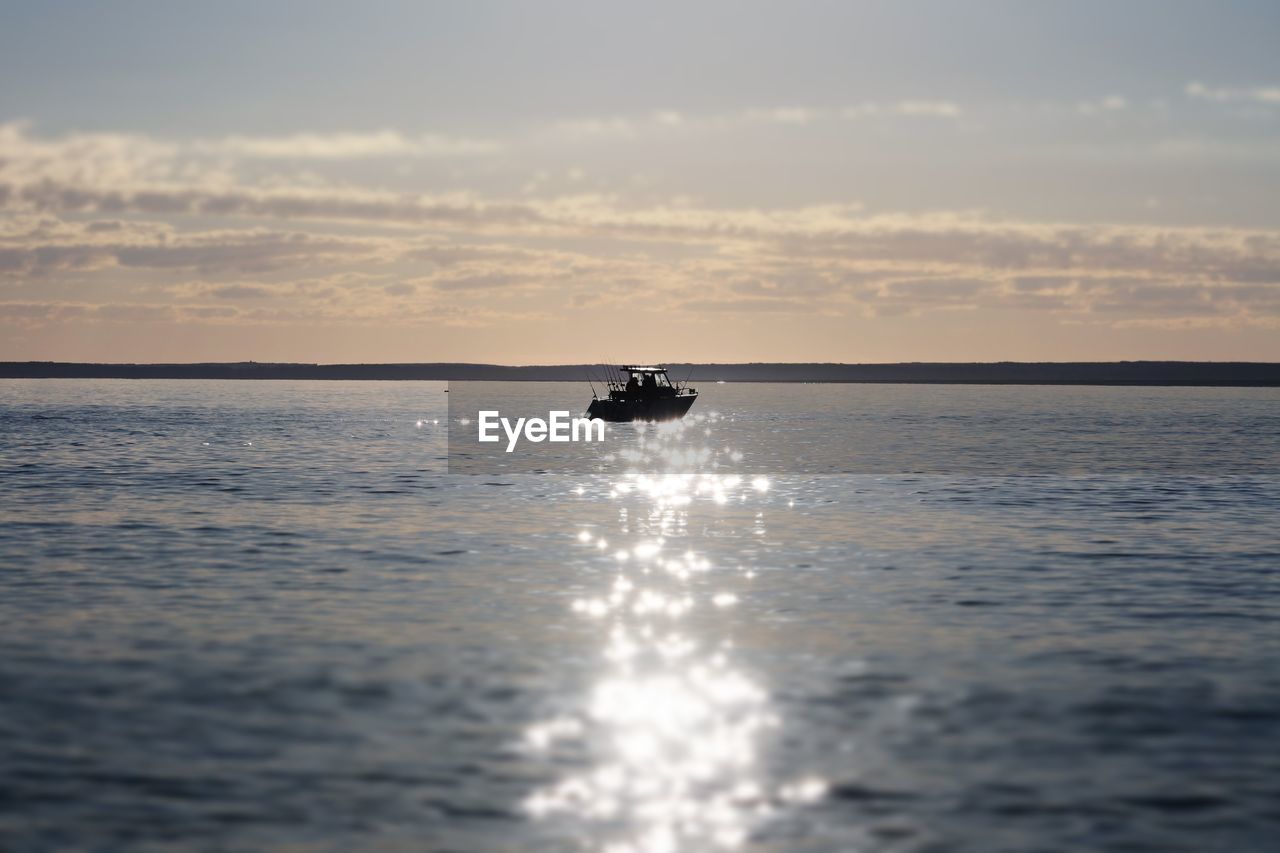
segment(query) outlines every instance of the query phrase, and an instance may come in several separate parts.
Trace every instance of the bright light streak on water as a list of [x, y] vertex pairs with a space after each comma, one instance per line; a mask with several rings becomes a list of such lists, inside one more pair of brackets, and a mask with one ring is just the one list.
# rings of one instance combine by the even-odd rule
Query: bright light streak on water
[[[700, 609], [724, 610], [740, 603], [739, 593], [720, 584], [692, 584], [694, 578], [718, 573], [710, 558], [689, 547], [676, 550], [672, 538], [685, 538], [692, 513], [713, 512], [732, 498], [761, 500], [769, 485], [761, 476], [746, 485], [738, 475], [631, 473], [605, 487], [609, 496], [629, 503], [618, 509], [618, 535], [628, 532], [631, 517], [643, 519], [640, 537], [614, 552], [615, 577], [598, 594], [573, 600], [572, 611], [600, 623], [603, 642], [598, 677], [575, 711], [531, 726], [525, 733], [525, 746], [545, 759], [586, 752], [588, 764], [531, 793], [523, 805], [532, 818], [577, 823], [594, 848], [609, 853], [648, 853], [739, 848], [755, 827], [779, 811], [821, 799], [827, 784], [817, 777], [782, 782], [769, 779], [760, 762], [764, 734], [783, 725], [763, 685], [734, 663], [728, 638], [704, 635], [688, 624], [688, 616]], [[645, 452], [680, 469], [692, 458], [671, 450], [685, 432], [679, 424], [642, 428], [657, 435]], [[585, 530], [576, 534], [579, 545], [590, 546], [594, 536]], [[750, 579], [742, 566], [727, 578]]]

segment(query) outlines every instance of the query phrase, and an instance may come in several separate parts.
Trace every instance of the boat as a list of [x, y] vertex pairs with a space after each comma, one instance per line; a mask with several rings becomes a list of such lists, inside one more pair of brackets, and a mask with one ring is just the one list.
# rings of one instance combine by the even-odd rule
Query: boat
[[608, 394], [602, 398], [594, 394], [586, 413], [589, 418], [598, 418], [608, 422], [663, 421], [680, 419], [687, 413], [699, 394], [686, 383], [673, 386], [668, 377], [668, 370], [659, 366], [623, 366], [618, 370], [629, 375], [626, 383], [611, 379], [607, 382]]

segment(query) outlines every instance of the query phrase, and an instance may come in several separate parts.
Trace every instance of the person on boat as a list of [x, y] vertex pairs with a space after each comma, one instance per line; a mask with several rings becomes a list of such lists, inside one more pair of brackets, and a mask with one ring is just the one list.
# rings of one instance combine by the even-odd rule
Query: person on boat
[[646, 395], [652, 396], [656, 395], [657, 389], [657, 384], [655, 375], [651, 373], [647, 373], [644, 378], [643, 385]]
[[640, 385], [634, 374], [632, 374], [626, 384], [625, 389], [628, 395], [634, 395], [639, 391]]

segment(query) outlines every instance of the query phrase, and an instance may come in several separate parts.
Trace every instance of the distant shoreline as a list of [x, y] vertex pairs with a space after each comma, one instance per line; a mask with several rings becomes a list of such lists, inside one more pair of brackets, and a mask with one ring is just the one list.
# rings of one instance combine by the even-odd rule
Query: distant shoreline
[[[845, 364], [835, 363], [666, 363], [673, 380], [746, 382], [909, 384], [1061, 385], [1229, 387], [1280, 387], [1280, 363], [1234, 362], [1126, 361], [1122, 362], [1038, 362]], [[0, 378], [45, 379], [57, 378], [152, 379], [351, 380], [415, 381], [596, 381], [617, 376], [616, 366], [590, 364], [516, 366], [468, 363], [376, 364], [221, 363], [171, 364], [121, 364], [33, 362], [0, 362]]]

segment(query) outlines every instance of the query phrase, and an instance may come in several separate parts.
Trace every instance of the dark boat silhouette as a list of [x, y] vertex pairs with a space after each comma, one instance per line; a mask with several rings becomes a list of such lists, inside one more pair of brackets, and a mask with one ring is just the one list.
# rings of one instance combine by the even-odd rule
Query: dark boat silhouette
[[697, 391], [685, 385], [677, 386], [671, 384], [665, 368], [654, 366], [623, 366], [620, 371], [629, 375], [627, 382], [607, 381], [608, 395], [601, 399], [594, 394], [586, 416], [612, 422], [679, 420], [686, 414], [698, 396]]

